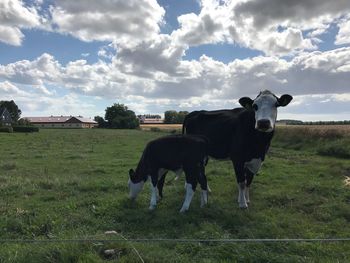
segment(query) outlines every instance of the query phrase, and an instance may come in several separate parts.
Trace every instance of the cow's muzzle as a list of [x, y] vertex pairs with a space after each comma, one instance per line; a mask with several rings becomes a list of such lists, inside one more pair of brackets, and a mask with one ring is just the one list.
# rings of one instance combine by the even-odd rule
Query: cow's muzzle
[[262, 119], [257, 121], [257, 130], [265, 132], [269, 132], [272, 131], [272, 126], [270, 120], [266, 119]]

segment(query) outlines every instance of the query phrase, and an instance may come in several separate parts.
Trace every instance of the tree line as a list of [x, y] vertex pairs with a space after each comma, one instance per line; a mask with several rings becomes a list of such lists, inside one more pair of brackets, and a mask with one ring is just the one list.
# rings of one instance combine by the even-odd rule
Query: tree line
[[188, 111], [180, 111], [178, 112], [173, 110], [169, 110], [164, 113], [164, 123], [169, 124], [182, 124], [186, 115], [188, 114]]
[[[128, 107], [123, 104], [116, 103], [111, 106], [106, 108], [104, 118], [100, 116], [95, 116], [94, 119], [98, 124], [98, 128], [108, 128], [133, 129], [139, 127], [139, 117], [143, 115], [136, 116], [134, 112], [129, 109]], [[182, 124], [185, 117], [188, 113], [187, 111], [180, 111], [178, 112], [173, 110], [169, 110], [164, 113], [164, 123], [169, 124]], [[156, 115], [145, 115], [148, 117], [159, 118], [162, 116]]]

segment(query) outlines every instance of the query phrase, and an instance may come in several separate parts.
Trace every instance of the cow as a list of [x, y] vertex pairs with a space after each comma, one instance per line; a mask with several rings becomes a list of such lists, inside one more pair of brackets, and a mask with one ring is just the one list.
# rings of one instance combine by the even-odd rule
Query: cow
[[277, 116], [277, 108], [287, 106], [293, 98], [291, 95], [285, 94], [280, 97], [278, 97], [268, 90], [265, 90], [260, 92], [254, 100], [248, 97], [243, 97], [238, 100], [242, 108], [208, 111], [195, 111], [190, 113], [185, 117], [183, 125], [182, 134], [205, 135], [209, 141], [208, 156], [217, 159], [230, 159], [233, 164], [239, 191], [238, 198], [239, 208], [247, 208], [250, 201], [249, 194], [249, 189], [254, 177], [260, 168], [270, 145], [274, 132], [275, 124]]
[[184, 212], [188, 210], [198, 182], [202, 188], [201, 197], [201, 207], [205, 206], [208, 201], [208, 197], [207, 180], [205, 174], [205, 166], [207, 162], [208, 141], [204, 136], [186, 135], [170, 135], [155, 139], [147, 144], [135, 171], [132, 169], [129, 170], [129, 179], [128, 184], [130, 192], [129, 197], [134, 200], [142, 189], [145, 182], [150, 178], [151, 188], [151, 197], [149, 209], [152, 210], [156, 208], [157, 202], [157, 193], [161, 199], [163, 196], [163, 187], [166, 173], [170, 170], [175, 172], [178, 176], [183, 171], [185, 174], [186, 182], [185, 186], [186, 192], [185, 199], [180, 212]]

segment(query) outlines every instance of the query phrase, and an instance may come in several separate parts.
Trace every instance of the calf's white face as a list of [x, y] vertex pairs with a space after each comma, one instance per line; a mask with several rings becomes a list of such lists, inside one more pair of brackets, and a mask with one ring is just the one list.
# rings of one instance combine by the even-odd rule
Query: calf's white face
[[137, 196], [141, 191], [143, 187], [144, 183], [144, 182], [142, 179], [140, 182], [134, 183], [131, 178], [133, 178], [135, 177], [135, 173], [134, 170], [130, 169], [129, 174], [130, 177], [128, 181], [129, 195], [130, 198], [132, 199], [136, 199]]
[[287, 106], [293, 97], [287, 94], [283, 95], [279, 98], [275, 96], [272, 92], [266, 90], [262, 92], [253, 100], [248, 97], [244, 97], [239, 100], [239, 102], [242, 106], [248, 110], [253, 110], [255, 113], [255, 129], [264, 132], [272, 132], [274, 129], [277, 116], [277, 107], [283, 106]]
[[130, 191], [129, 193], [129, 197], [132, 199], [136, 199], [137, 195], [141, 192], [142, 188], [143, 188], [144, 182], [142, 181], [138, 183], [134, 183], [129, 179], [128, 183], [129, 191]]

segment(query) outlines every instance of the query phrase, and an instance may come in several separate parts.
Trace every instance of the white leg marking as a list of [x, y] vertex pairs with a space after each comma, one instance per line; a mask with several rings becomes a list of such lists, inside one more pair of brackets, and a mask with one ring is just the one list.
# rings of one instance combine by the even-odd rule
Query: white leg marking
[[192, 185], [187, 183], [186, 184], [186, 191], [185, 200], [182, 207], [180, 211], [182, 213], [188, 210], [194, 194], [194, 192], [192, 188]]
[[149, 209], [152, 210], [156, 208], [157, 202], [157, 198], [158, 190], [156, 186], [154, 187], [152, 183], [151, 184], [151, 197]]
[[212, 191], [208, 184], [207, 183], [207, 188], [209, 193], [213, 192]]
[[254, 159], [253, 159], [248, 162], [245, 162], [244, 166], [245, 168], [250, 170], [254, 175], [258, 172], [262, 164], [262, 160], [258, 158]]
[[246, 208], [248, 207], [247, 202], [245, 196], [245, 192], [246, 188], [245, 186], [245, 182], [241, 182], [243, 183], [239, 183], [239, 192], [238, 199], [239, 207], [242, 208]]
[[208, 191], [206, 190], [202, 190], [201, 193], [201, 207], [205, 207], [203, 206], [207, 205], [208, 201]]
[[179, 169], [175, 171], [176, 176], [175, 179], [175, 180], [179, 180], [178, 179], [181, 175], [183, 171], [182, 169]]
[[245, 194], [246, 202], [249, 203], [250, 203], [249, 191], [249, 187], [246, 187], [245, 190]]

